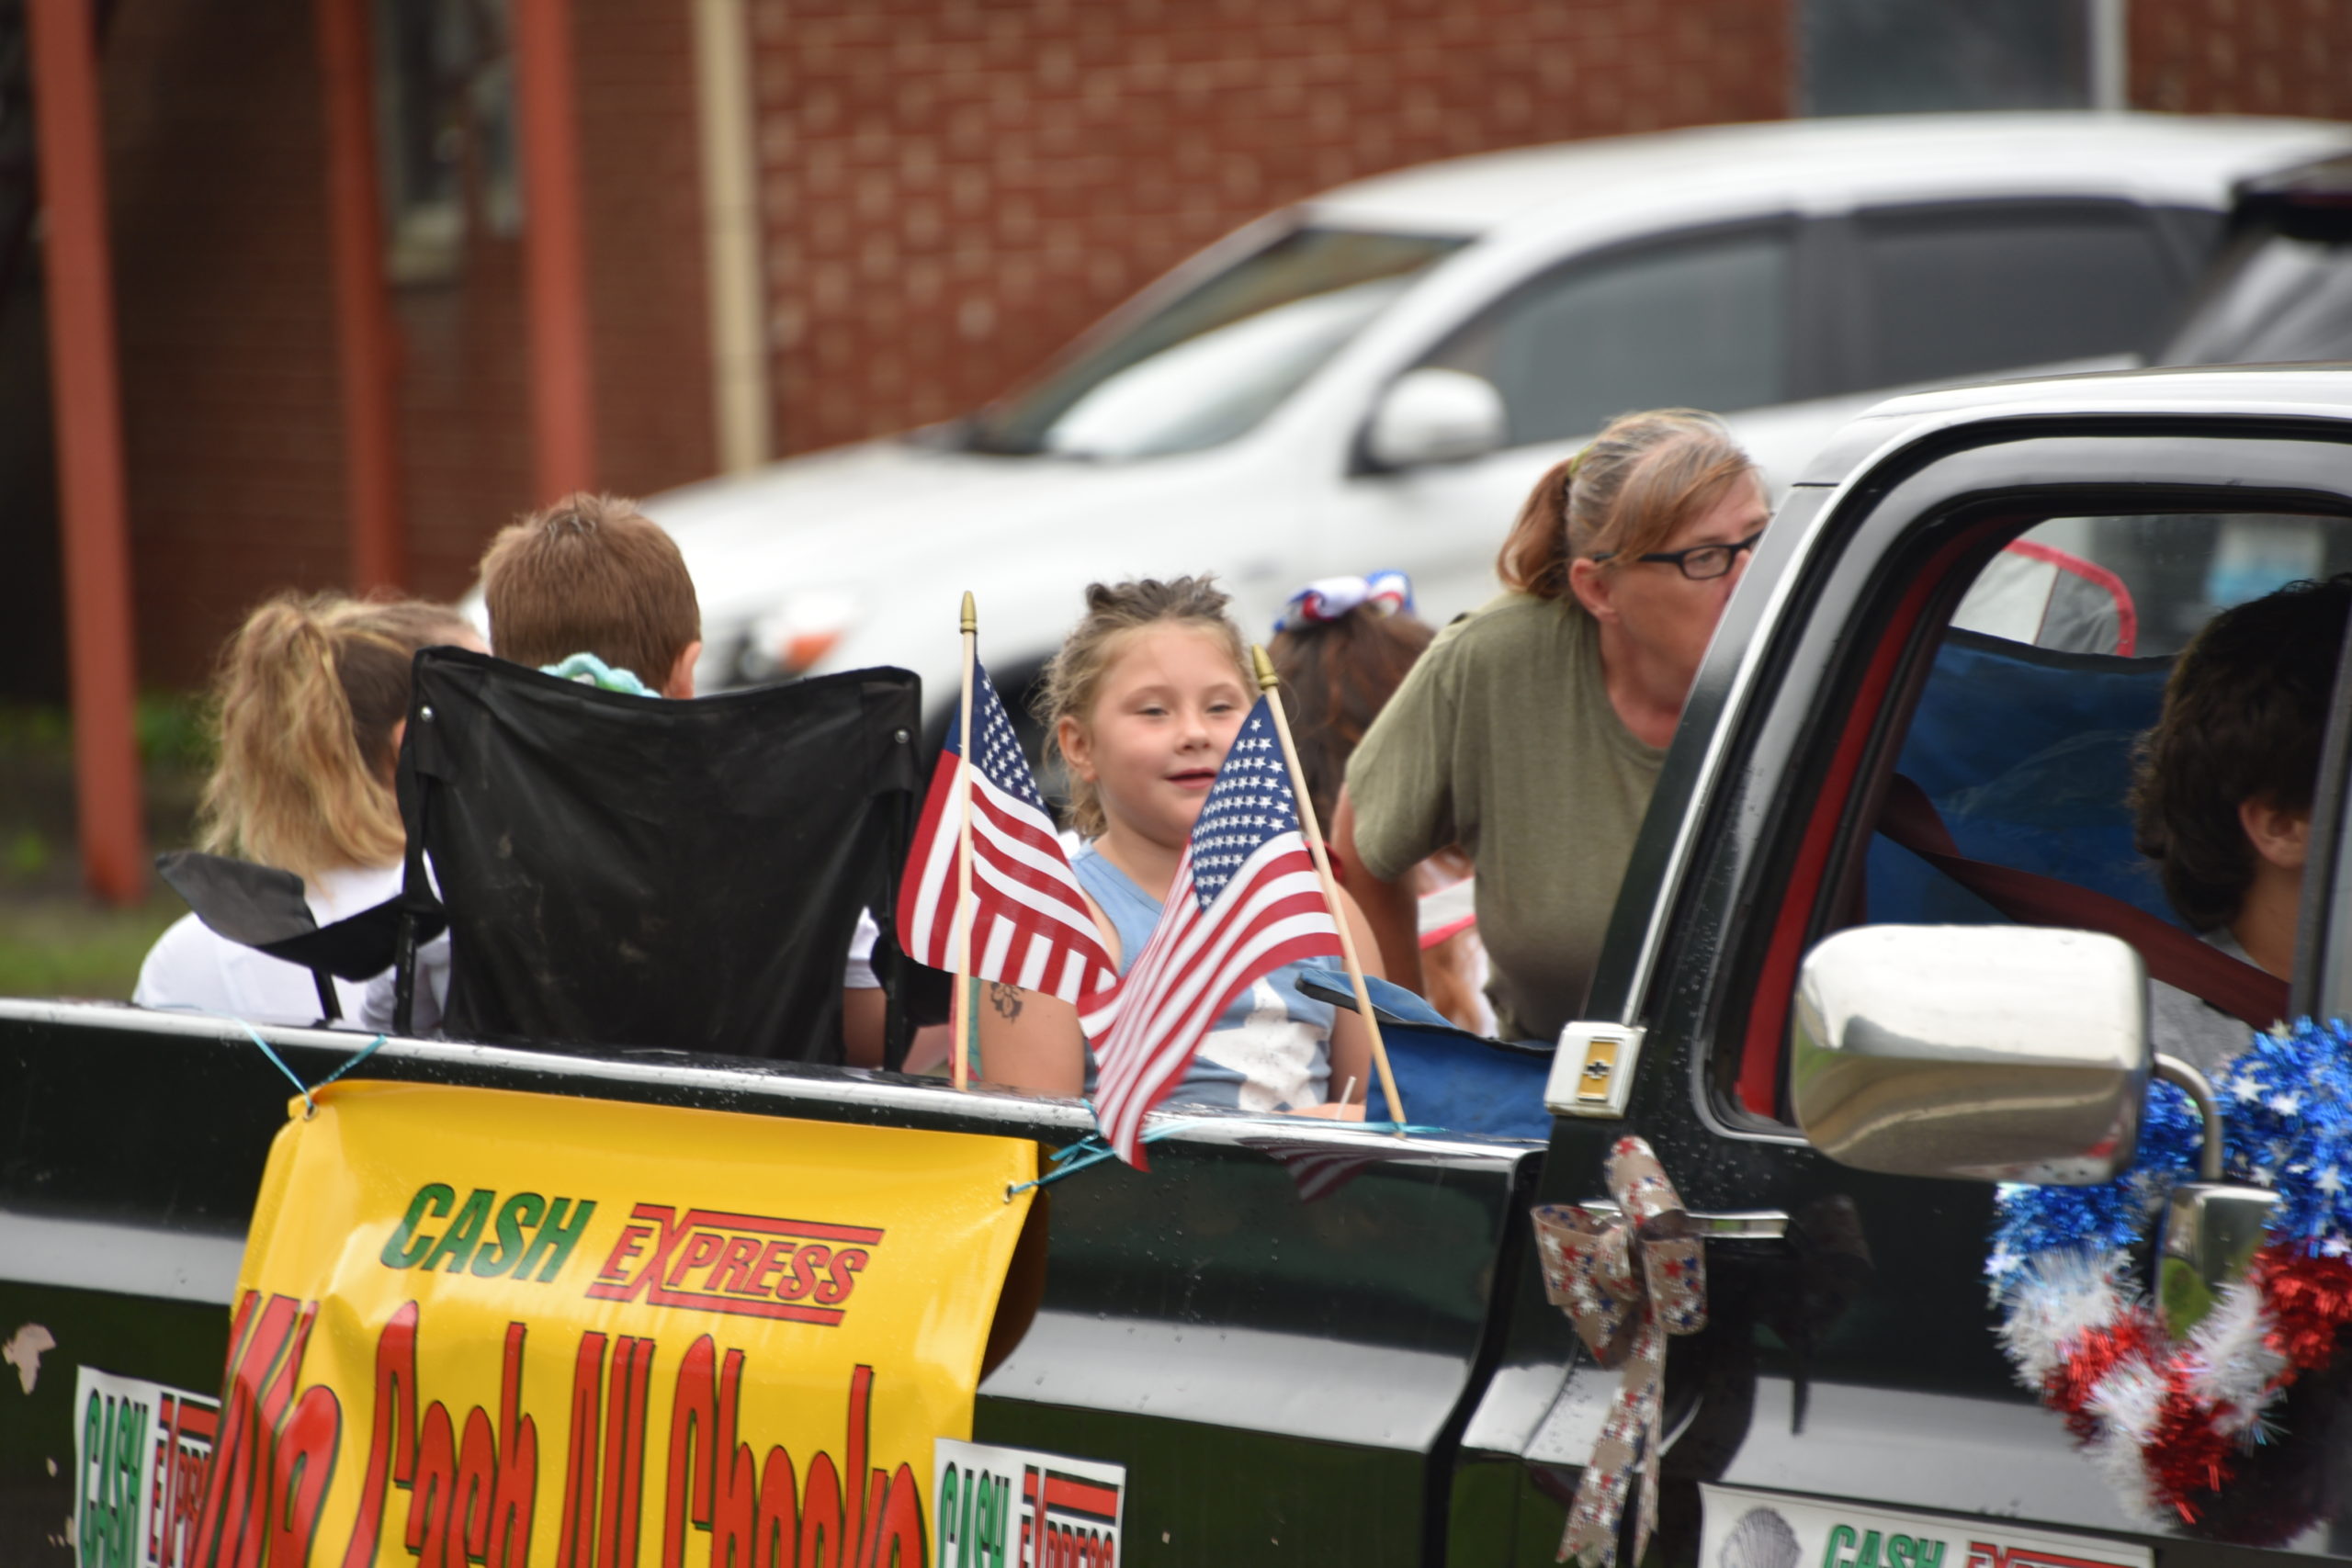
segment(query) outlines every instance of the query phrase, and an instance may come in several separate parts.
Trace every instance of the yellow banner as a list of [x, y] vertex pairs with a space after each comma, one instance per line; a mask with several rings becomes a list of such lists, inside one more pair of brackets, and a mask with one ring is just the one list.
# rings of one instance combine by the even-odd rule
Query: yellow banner
[[1020, 1140], [844, 1125], [469, 1089], [350, 1082], [320, 1091], [314, 1119], [294, 1118], [274, 1142], [243, 1265], [215, 1448], [190, 1563], [617, 1568], [640, 1562], [767, 1568], [919, 1568], [935, 1437], [968, 1438], [980, 1356], [1031, 1194], [1005, 1195], [1035, 1174], [1035, 1145]]

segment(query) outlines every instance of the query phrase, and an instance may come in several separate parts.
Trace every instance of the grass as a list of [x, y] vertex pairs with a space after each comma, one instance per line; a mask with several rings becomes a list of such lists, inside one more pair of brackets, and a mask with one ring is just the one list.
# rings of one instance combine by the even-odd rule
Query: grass
[[0, 898], [0, 996], [129, 999], [145, 953], [164, 930], [187, 910], [183, 901], [164, 888], [136, 908], [117, 910], [75, 895]]
[[[156, 936], [186, 909], [179, 897], [159, 885], [138, 907], [114, 909], [83, 893], [76, 835], [70, 726], [62, 711], [52, 707], [0, 707], [0, 995], [124, 999], [130, 996], [141, 961]], [[198, 705], [187, 698], [142, 698], [136, 716], [150, 843], [157, 851], [187, 844], [197, 792], [208, 761]]]

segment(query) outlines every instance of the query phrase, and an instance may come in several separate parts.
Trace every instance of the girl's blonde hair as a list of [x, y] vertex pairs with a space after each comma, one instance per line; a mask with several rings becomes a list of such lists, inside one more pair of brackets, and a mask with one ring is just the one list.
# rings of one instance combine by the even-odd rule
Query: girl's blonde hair
[[1575, 603], [1569, 582], [1571, 562], [1604, 553], [1627, 558], [1660, 550], [1685, 520], [1714, 504], [1735, 483], [1757, 478], [1757, 468], [1719, 419], [1710, 413], [1687, 409], [1663, 409], [1619, 415], [1577, 456], [1554, 467], [1540, 479], [1502, 547], [1497, 570], [1506, 587], [1541, 598]]
[[[1164, 581], [1147, 579], [1109, 585], [1095, 582], [1086, 589], [1087, 611], [1042, 675], [1033, 710], [1047, 730], [1049, 748], [1059, 757], [1058, 724], [1064, 716], [1088, 723], [1103, 680], [1127, 635], [1162, 623], [1203, 630], [1221, 639], [1250, 689], [1255, 686], [1242, 635], [1228, 615], [1229, 598], [1208, 575]], [[1064, 816], [1070, 829], [1088, 838], [1100, 837], [1107, 826], [1096, 786], [1066, 767], [1068, 799]]]
[[390, 865], [402, 855], [405, 840], [392, 785], [392, 728], [408, 714], [413, 655], [422, 648], [470, 637], [464, 621], [447, 606], [411, 601], [358, 601], [338, 594], [285, 594], [255, 608], [223, 650], [214, 686], [212, 722], [218, 750], [199, 811], [199, 846], [293, 872], [308, 880], [331, 868]]

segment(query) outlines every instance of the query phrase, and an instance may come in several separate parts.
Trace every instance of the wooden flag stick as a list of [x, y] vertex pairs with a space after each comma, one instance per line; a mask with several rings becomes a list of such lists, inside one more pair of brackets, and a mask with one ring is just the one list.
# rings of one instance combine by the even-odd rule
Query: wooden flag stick
[[1362, 1020], [1369, 1034], [1374, 1066], [1399, 1130], [1407, 1119], [1355, 947], [1351, 926], [1343, 909], [1313, 804], [1304, 778], [1279, 693], [1279, 678], [1264, 648], [1252, 644], [1251, 654], [1256, 675], [1274, 721], [1307, 845], [1340, 943], [1343, 963]]
[[956, 970], [952, 1013], [951, 1082], [957, 1091], [967, 1088], [970, 1043], [974, 1021], [970, 984], [972, 903], [972, 778], [975, 752], [971, 733], [977, 646], [977, 618], [975, 596], [968, 591], [964, 593], [961, 607], [962, 660], [959, 733], [963, 753], [957, 777], [960, 818], [955, 933]]

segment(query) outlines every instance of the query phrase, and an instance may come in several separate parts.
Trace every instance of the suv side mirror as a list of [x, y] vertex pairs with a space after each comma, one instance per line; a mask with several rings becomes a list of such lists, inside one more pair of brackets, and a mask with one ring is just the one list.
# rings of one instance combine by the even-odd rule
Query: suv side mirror
[[1815, 946], [1802, 964], [1794, 1013], [1791, 1089], [1796, 1120], [1814, 1147], [1846, 1166], [1894, 1174], [2066, 1185], [2102, 1183], [2132, 1163], [2153, 1057], [2148, 1039], [2145, 968], [2134, 949], [2113, 936], [2040, 928], [1881, 926], [1841, 931]]
[[1508, 436], [1508, 423], [1502, 397], [1490, 381], [1463, 371], [1425, 367], [1407, 373], [1389, 386], [1374, 409], [1365, 437], [1365, 452], [1378, 468], [1392, 470], [1474, 458], [1501, 448]]

